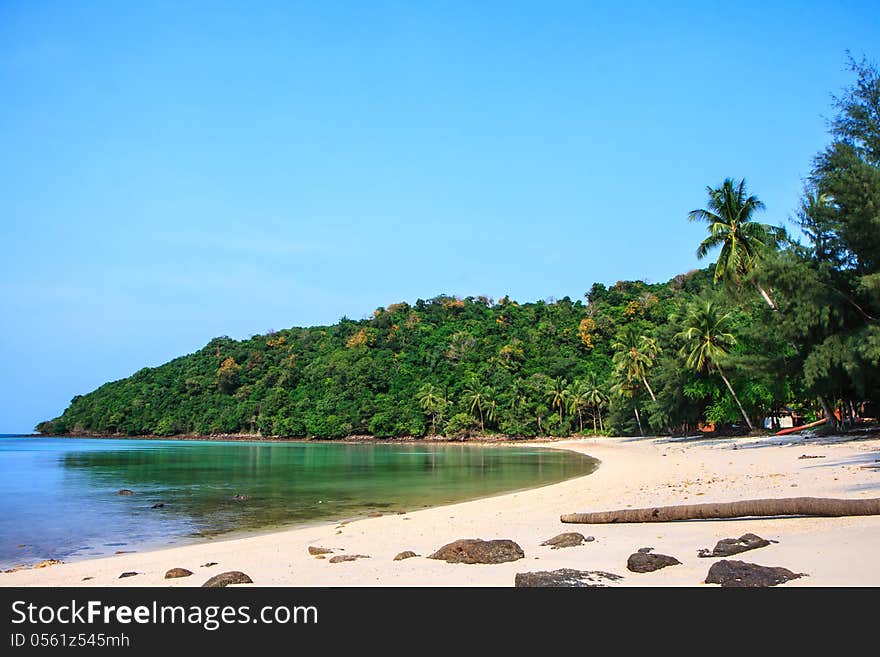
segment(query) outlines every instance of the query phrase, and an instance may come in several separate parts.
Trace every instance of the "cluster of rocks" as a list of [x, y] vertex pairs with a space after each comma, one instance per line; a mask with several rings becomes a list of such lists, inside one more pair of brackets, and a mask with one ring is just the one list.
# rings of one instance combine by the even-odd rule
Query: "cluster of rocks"
[[[511, 539], [460, 539], [444, 545], [426, 558], [452, 563], [471, 564], [497, 564], [516, 561], [525, 557], [523, 548]], [[740, 561], [723, 559], [711, 565], [705, 580], [706, 584], [717, 584], [723, 587], [763, 587], [774, 586], [805, 576], [782, 567], [771, 567]], [[515, 587], [605, 587], [621, 580], [624, 576], [604, 571], [563, 568], [550, 571], [517, 572], [514, 583]], [[719, 540], [713, 549], [699, 549], [698, 557], [707, 558], [727, 557], [777, 543], [748, 532], [738, 538], [727, 538]], [[642, 547], [628, 557], [626, 567], [632, 573], [647, 573], [682, 564], [676, 557], [653, 552], [652, 547]], [[553, 537], [539, 544], [554, 550], [579, 546], [597, 540], [592, 536], [585, 536], [577, 532], [567, 532]], [[227, 571], [214, 576], [207, 580], [201, 587], [216, 588], [239, 584], [250, 584], [254, 581], [242, 571]], [[342, 563], [371, 557], [361, 554], [338, 554], [328, 559], [329, 563]], [[193, 572], [185, 568], [177, 567], [166, 571], [164, 579], [175, 579], [191, 577]], [[310, 555], [320, 560], [338, 550], [312, 545], [307, 548]], [[396, 554], [394, 562], [421, 556], [410, 550]], [[47, 560], [31, 567], [39, 568], [62, 563], [55, 560]], [[127, 570], [119, 575], [120, 579], [134, 577], [142, 573]], [[218, 562], [207, 562], [200, 567], [206, 568], [216, 566]], [[133, 491], [121, 489], [118, 495], [133, 495]], [[240, 495], [235, 497], [240, 501], [248, 498]], [[157, 504], [152, 508], [160, 508], [165, 505]], [[86, 577], [82, 581], [94, 578]]]
[[[764, 587], [775, 586], [807, 575], [781, 567], [770, 567], [742, 561], [722, 559], [711, 566], [705, 580], [706, 584], [717, 584], [723, 587]], [[516, 573], [515, 587], [598, 587], [607, 586], [606, 582], [613, 582], [622, 579], [620, 575], [598, 571], [584, 571], [569, 569]], [[767, 546], [775, 542], [750, 533], [737, 538], [727, 538], [720, 540], [712, 550], [702, 548], [698, 553], [699, 558], [726, 557]], [[635, 573], [646, 573], [681, 564], [677, 558], [669, 555], [654, 553], [652, 547], [644, 547], [629, 556], [626, 569]], [[561, 535], [541, 545], [576, 544], [575, 539]]]

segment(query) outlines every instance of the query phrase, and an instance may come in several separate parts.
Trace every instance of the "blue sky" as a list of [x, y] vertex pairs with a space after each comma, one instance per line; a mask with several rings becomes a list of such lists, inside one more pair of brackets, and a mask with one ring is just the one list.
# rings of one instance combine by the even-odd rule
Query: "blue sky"
[[0, 432], [30, 431], [36, 422], [60, 414], [72, 396], [199, 348], [217, 334], [241, 338], [288, 326], [332, 323], [344, 315], [358, 319], [391, 302], [448, 294], [504, 296], [526, 301], [552, 296], [580, 298], [592, 283], [644, 278], [657, 282], [697, 266], [694, 251], [703, 229], [684, 220], [688, 211], [703, 204], [706, 185], [741, 176], [767, 205], [766, 222], [779, 223], [791, 216], [812, 157], [825, 143], [831, 95], [853, 80], [845, 68], [846, 50], [878, 60], [880, 15], [873, 2], [612, 3], [570, 2], [375, 2], [369, 3], [41, 2], [1, 0], [0, 17], [0, 218], [3, 252], [0, 286]]

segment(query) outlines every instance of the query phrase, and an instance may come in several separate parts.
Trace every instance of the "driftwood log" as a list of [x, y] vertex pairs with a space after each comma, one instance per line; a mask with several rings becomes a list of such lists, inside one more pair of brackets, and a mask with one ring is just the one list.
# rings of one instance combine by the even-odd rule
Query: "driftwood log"
[[704, 519], [787, 516], [819, 516], [828, 517], [880, 515], [880, 498], [862, 499], [846, 499], [799, 497], [797, 498], [760, 499], [723, 503], [711, 503], [680, 505], [586, 513], [564, 514], [561, 518], [562, 523], [591, 524], [664, 522]]

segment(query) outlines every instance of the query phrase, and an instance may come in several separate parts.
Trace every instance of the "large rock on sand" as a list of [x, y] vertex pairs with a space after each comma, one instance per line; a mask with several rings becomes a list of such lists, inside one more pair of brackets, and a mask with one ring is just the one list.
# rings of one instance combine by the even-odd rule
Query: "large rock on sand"
[[742, 552], [767, 546], [778, 541], [767, 540], [751, 533], [747, 533], [738, 538], [728, 538], [722, 539], [718, 542], [713, 550], [705, 549], [698, 550], [698, 557], [725, 557], [734, 555]]
[[586, 537], [582, 534], [577, 532], [568, 532], [556, 536], [541, 543], [542, 546], [550, 546], [554, 549], [579, 546], [585, 542], [595, 541], [593, 536]]
[[212, 577], [203, 584], [202, 587], [215, 588], [224, 587], [235, 584], [249, 584], [253, 583], [252, 579], [247, 575], [240, 571], [228, 571]]
[[420, 556], [412, 551], [408, 550], [399, 553], [394, 557], [393, 561], [398, 561], [416, 557]]
[[638, 573], [643, 573], [655, 571], [669, 566], [681, 564], [679, 560], [672, 556], [660, 554], [653, 554], [649, 551], [653, 548], [641, 548], [639, 551], [633, 554], [628, 558], [627, 565], [628, 570]]
[[621, 580], [623, 576], [601, 571], [582, 571], [571, 569], [560, 569], [552, 571], [541, 571], [522, 573], [517, 573], [515, 577], [515, 587], [607, 587], [604, 582]]
[[495, 564], [513, 561], [524, 558], [525, 554], [520, 546], [512, 540], [504, 539], [491, 540], [487, 541], [479, 539], [461, 539], [445, 545], [427, 558], [443, 560], [449, 563], [482, 564]]
[[333, 550], [328, 548], [324, 548], [319, 546], [308, 546], [308, 551], [310, 555], [315, 556], [328, 554], [333, 552]]
[[783, 567], [768, 567], [736, 560], [721, 560], [711, 566], [705, 580], [706, 584], [719, 584], [723, 587], [769, 587], [784, 583], [807, 575], [803, 573], [795, 573]]
[[164, 577], [165, 579], [182, 578], [191, 576], [193, 574], [190, 570], [183, 568], [172, 568], [166, 572]]

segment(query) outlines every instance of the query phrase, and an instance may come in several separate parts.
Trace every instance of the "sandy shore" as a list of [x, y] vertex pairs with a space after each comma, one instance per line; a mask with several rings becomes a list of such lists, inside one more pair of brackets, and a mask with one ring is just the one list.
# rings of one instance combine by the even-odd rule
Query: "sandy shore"
[[[751, 532], [780, 542], [734, 558], [810, 574], [785, 586], [880, 586], [880, 516], [841, 518], [788, 518], [621, 525], [563, 525], [558, 518], [563, 513], [633, 507], [770, 497], [812, 496], [853, 498], [880, 497], [880, 439], [854, 440], [787, 437], [689, 441], [614, 439], [569, 440], [542, 446], [585, 452], [601, 460], [601, 467], [592, 475], [541, 488], [404, 514], [362, 519], [345, 524], [291, 529], [265, 534], [89, 560], [0, 574], [0, 586], [122, 585], [127, 586], [198, 586], [214, 574], [229, 570], [243, 570], [260, 586], [512, 586], [517, 572], [566, 568], [607, 571], [625, 576], [615, 586], [701, 586], [713, 559], [697, 558], [698, 548], [713, 547], [719, 539]], [[521, 545], [527, 557], [515, 562], [493, 565], [450, 564], [425, 558], [441, 546], [458, 538], [510, 538]], [[627, 556], [644, 546], [678, 558], [683, 564], [646, 574], [630, 573], [626, 568]], [[544, 540], [565, 531], [578, 531], [597, 539], [578, 547], [559, 549], [539, 546]], [[363, 554], [371, 558], [335, 564], [309, 555], [308, 546], [331, 548], [338, 554]], [[184, 579], [164, 580], [166, 570], [176, 567], [189, 568], [195, 575]], [[410, 549], [422, 557], [393, 562], [395, 554]], [[119, 580], [119, 574], [135, 570], [139, 575]], [[805, 454], [824, 458], [799, 459]]]

